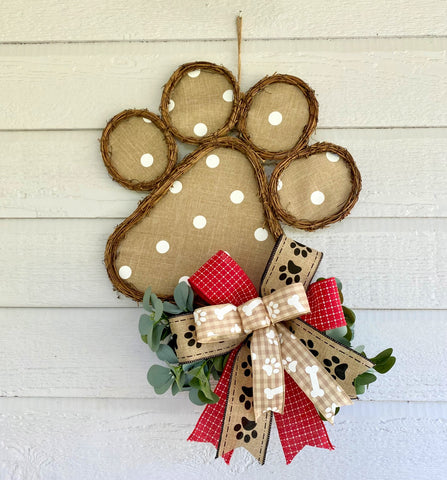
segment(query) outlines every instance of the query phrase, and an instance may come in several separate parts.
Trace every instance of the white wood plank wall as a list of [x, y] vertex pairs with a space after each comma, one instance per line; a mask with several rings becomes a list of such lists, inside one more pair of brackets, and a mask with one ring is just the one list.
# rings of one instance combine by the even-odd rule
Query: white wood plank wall
[[[291, 478], [333, 480], [350, 478], [411, 480], [444, 478], [447, 461], [447, 333], [446, 329], [447, 231], [446, 157], [447, 147], [447, 3], [443, 0], [332, 0], [280, 0], [98, 1], [17, 0], [0, 2], [0, 480], [161, 479]], [[344, 281], [346, 302], [358, 311], [356, 339], [373, 353], [393, 345], [399, 362], [387, 376], [378, 380], [354, 407], [344, 409], [329, 433], [336, 449], [333, 453], [308, 447], [286, 468], [275, 432], [264, 468], [259, 466], [244, 451], [237, 452], [230, 468], [214, 458], [213, 448], [185, 441], [201, 411], [185, 398], [157, 397], [145, 380], [146, 370], [156, 359], [138, 338], [138, 307], [113, 291], [102, 264], [103, 246], [113, 227], [131, 212], [143, 195], [126, 190], [110, 180], [102, 164], [97, 141], [108, 118], [125, 107], [147, 107], [157, 112], [163, 83], [181, 62], [206, 59], [236, 70], [235, 17], [241, 9], [244, 17], [243, 70], [242, 86], [245, 90], [262, 76], [278, 72], [299, 75], [315, 89], [321, 106], [319, 128], [313, 140], [328, 140], [350, 148], [362, 173], [365, 188], [351, 216], [336, 226], [311, 234], [287, 228], [288, 234], [326, 252], [320, 273], [337, 275]]]

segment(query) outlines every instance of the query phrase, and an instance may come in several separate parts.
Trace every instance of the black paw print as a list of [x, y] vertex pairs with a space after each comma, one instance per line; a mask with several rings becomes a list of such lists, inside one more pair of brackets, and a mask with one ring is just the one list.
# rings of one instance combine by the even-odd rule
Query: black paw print
[[308, 348], [311, 353], [316, 357], [320, 354], [319, 353], [318, 351], [314, 349], [314, 342], [311, 340], [310, 339], [306, 341], [305, 339], [300, 339], [301, 343]]
[[[348, 364], [344, 363], [340, 363], [340, 359], [336, 356], [332, 356], [331, 359], [324, 359], [323, 362], [326, 367], [325, 368], [331, 375], [335, 380], [337, 376], [340, 380], [344, 380], [346, 377], [345, 373], [348, 367]], [[330, 367], [334, 366], [335, 365], [334, 371], [335, 375], [332, 372]]]
[[298, 266], [291, 260], [289, 260], [287, 266], [285, 265], [280, 266], [279, 269], [280, 272], [284, 272], [279, 277], [280, 280], [285, 280], [285, 282], [288, 286], [294, 282], [297, 283], [300, 281], [300, 277], [299, 273], [301, 272], [302, 268]]
[[171, 338], [168, 343], [168, 344], [172, 349], [176, 350], [178, 349], [177, 338], [177, 334], [173, 334]]
[[290, 332], [291, 332], [294, 336], [296, 332], [292, 325], [288, 325], [290, 326], [288, 327]]
[[256, 439], [258, 435], [257, 431], [255, 429], [256, 425], [257, 425], [255, 421], [248, 420], [246, 417], [242, 417], [241, 423], [234, 426], [234, 430], [236, 431], [236, 437], [239, 441], [243, 438], [245, 443], [249, 443], [252, 439]]
[[241, 366], [244, 368], [244, 375], [247, 377], [251, 375], [251, 371], [252, 363], [251, 355], [248, 355], [247, 357], [247, 361], [242, 362]]
[[195, 344], [197, 348], [199, 348], [203, 345], [201, 343], [196, 341], [196, 339], [194, 335], [195, 327], [194, 325], [190, 325], [188, 328], [189, 331], [184, 334], [184, 336], [187, 340], [188, 339], [187, 345], [189, 346], [193, 346]]
[[294, 250], [295, 257], [300, 255], [304, 257], [305, 258], [307, 257], [309, 253], [312, 253], [312, 249], [298, 242], [293, 241], [290, 245]]
[[242, 390], [244, 393], [239, 396], [239, 401], [244, 404], [244, 408], [249, 411], [252, 407], [253, 390], [253, 388], [244, 386], [243, 385]]

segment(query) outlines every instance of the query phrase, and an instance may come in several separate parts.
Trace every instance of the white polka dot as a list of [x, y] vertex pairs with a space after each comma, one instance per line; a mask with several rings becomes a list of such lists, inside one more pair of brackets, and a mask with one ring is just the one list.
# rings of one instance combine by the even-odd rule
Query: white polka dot
[[261, 241], [265, 241], [268, 237], [268, 232], [266, 229], [262, 228], [259, 228], [255, 230], [254, 235], [256, 240]]
[[222, 98], [227, 102], [233, 102], [234, 97], [234, 93], [233, 90], [229, 89], [230, 90], [227, 90], [223, 93]]
[[281, 190], [283, 186], [283, 181], [282, 183], [281, 179], [279, 179], [277, 185], [277, 191], [280, 191]]
[[188, 276], [183, 276], [179, 279], [178, 283], [185, 282], [189, 285], [190, 285], [188, 281], [190, 277]]
[[152, 155], [148, 153], [146, 153], [142, 155], [140, 159], [141, 165], [144, 167], [148, 167], [152, 166], [154, 159]]
[[220, 159], [217, 155], [213, 154], [212, 154], [208, 156], [206, 160], [206, 165], [210, 168], [215, 168], [219, 165], [220, 161]]
[[326, 156], [329, 161], [332, 162], [337, 162], [340, 158], [341, 157], [337, 154], [330, 152], [326, 152]]
[[170, 188], [170, 192], [174, 194], [180, 193], [183, 187], [181, 182], [179, 181], [174, 181], [171, 187]]
[[207, 131], [207, 126], [203, 123], [197, 123], [194, 127], [194, 134], [197, 136], [202, 137], [206, 135]]
[[311, 195], [311, 197], [310, 198], [312, 203], [316, 205], [320, 205], [324, 202], [325, 198], [325, 195], [320, 191], [314, 191]]
[[142, 117], [144, 122], [147, 123], [152, 123], [151, 120], [145, 117]]
[[240, 204], [244, 200], [244, 196], [243, 192], [239, 190], [236, 190], [231, 193], [230, 198], [231, 202], [235, 204]]
[[131, 277], [132, 273], [132, 271], [130, 267], [126, 265], [122, 266], [121, 266], [119, 270], [119, 276], [123, 279], [127, 279]]
[[175, 104], [174, 100], [170, 99], [168, 106], [168, 111], [170, 112], [175, 108]]
[[203, 229], [206, 225], [207, 221], [205, 217], [201, 215], [197, 215], [199, 216], [194, 217], [193, 222], [194, 227], [198, 229]]
[[200, 69], [196, 69], [198, 70], [194, 70], [187, 73], [189, 77], [194, 78], [198, 77], [200, 75], [201, 71]]
[[156, 244], [156, 250], [161, 254], [167, 253], [170, 247], [169, 243], [163, 239]]
[[268, 120], [271, 125], [276, 126], [282, 123], [282, 115], [281, 113], [277, 111], [274, 111], [269, 114]]

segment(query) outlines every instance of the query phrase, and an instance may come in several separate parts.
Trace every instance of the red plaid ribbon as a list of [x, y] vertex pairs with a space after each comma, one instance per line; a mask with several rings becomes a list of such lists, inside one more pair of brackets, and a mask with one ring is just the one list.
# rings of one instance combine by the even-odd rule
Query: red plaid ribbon
[[[285, 408], [283, 415], [275, 414], [280, 440], [288, 465], [305, 445], [309, 445], [329, 449], [334, 448], [330, 442], [324, 425], [312, 403], [293, 380], [286, 374]], [[225, 251], [219, 251], [189, 278], [189, 282], [194, 291], [209, 304], [231, 303], [237, 306], [258, 296], [256, 288], [242, 269]], [[311, 285], [307, 291], [311, 313], [302, 317], [305, 321], [320, 330], [327, 330], [346, 325], [335, 280], [331, 278]], [[219, 403], [207, 405], [188, 440], [192, 441], [212, 443], [217, 449], [224, 417], [231, 373], [238, 347], [231, 354], [214, 392], [220, 397]], [[223, 456], [226, 463], [230, 462], [233, 450]]]
[[301, 316], [302, 320], [321, 331], [325, 331], [347, 325], [346, 324], [335, 278], [328, 279], [311, 284], [306, 292], [311, 310], [311, 313]]

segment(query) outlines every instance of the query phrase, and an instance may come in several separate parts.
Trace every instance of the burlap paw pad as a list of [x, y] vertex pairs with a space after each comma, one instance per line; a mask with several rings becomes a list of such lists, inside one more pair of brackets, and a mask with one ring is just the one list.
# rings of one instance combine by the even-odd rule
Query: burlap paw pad
[[[103, 159], [112, 178], [130, 189], [152, 191], [130, 216], [116, 228], [107, 243], [105, 261], [109, 277], [117, 289], [139, 302], [148, 285], [161, 297], [169, 297], [180, 279], [187, 278], [218, 250], [226, 250], [241, 265], [255, 285], [259, 285], [262, 273], [275, 241], [282, 232], [279, 220], [306, 230], [313, 230], [342, 219], [349, 213], [357, 200], [361, 185], [360, 174], [350, 154], [341, 147], [325, 143], [308, 146], [309, 139], [317, 125], [318, 105], [313, 92], [301, 79], [287, 75], [274, 75], [259, 82], [243, 97], [231, 72], [222, 67], [205, 62], [197, 62], [180, 66], [165, 86], [160, 107], [162, 118], [145, 110], [128, 110], [117, 115], [106, 126], [100, 143]], [[175, 138], [188, 143], [198, 144], [198, 148], [176, 165], [177, 153]], [[279, 161], [268, 184], [261, 162], [266, 161]], [[237, 129], [240, 139], [226, 135]]]

